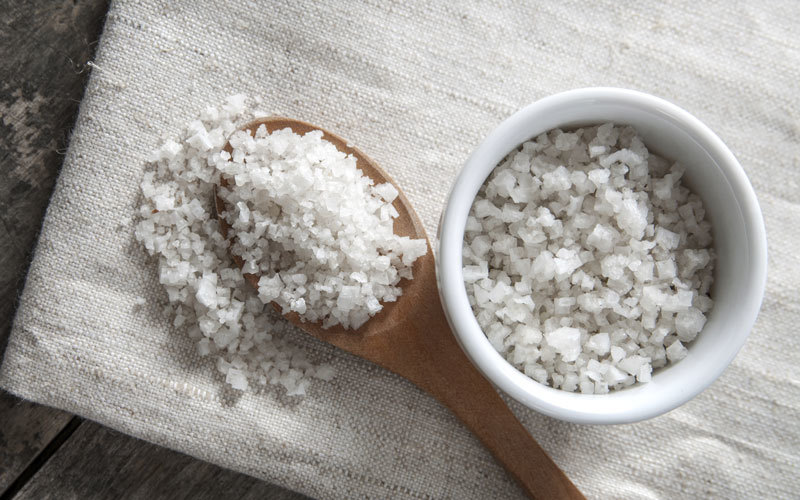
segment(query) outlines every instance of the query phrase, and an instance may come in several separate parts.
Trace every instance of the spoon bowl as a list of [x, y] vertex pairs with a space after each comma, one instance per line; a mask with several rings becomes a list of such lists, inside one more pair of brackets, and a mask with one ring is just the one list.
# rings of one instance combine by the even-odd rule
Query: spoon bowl
[[[401, 281], [402, 293], [396, 302], [384, 303], [384, 308], [356, 330], [346, 330], [339, 325], [324, 330], [320, 323], [304, 322], [295, 312], [284, 315], [289, 321], [313, 336], [381, 366], [407, 379], [436, 398], [453, 412], [477, 437], [518, 482], [530, 498], [553, 499], [561, 498], [576, 499], [585, 498], [519, 422], [493, 387], [469, 361], [457, 343], [447, 323], [438, 293], [433, 252], [420, 220], [400, 188], [383, 169], [362, 152], [337, 135], [305, 122], [279, 117], [270, 117], [254, 121], [241, 128], [253, 135], [259, 126], [264, 125], [269, 133], [286, 128], [302, 135], [314, 130], [322, 130], [324, 139], [334, 144], [339, 150], [356, 158], [358, 168], [376, 184], [390, 182], [400, 194], [392, 203], [399, 215], [394, 221], [394, 234], [426, 240], [428, 252], [414, 262], [412, 269], [414, 279]], [[226, 211], [225, 202], [215, 190], [215, 207], [218, 215]], [[224, 238], [229, 238], [229, 228], [223, 217], [217, 217]], [[259, 275], [244, 274], [246, 281], [257, 288]], [[241, 268], [244, 263], [239, 256], [230, 254]], [[223, 187], [228, 184], [223, 178], [220, 183]], [[230, 144], [226, 144], [226, 151], [231, 152]]]
[[[435, 266], [432, 250], [421, 221], [397, 183], [375, 162], [365, 154], [338, 135], [305, 122], [281, 117], [265, 117], [253, 121], [240, 128], [253, 135], [260, 126], [264, 125], [268, 133], [288, 128], [300, 136], [315, 130], [323, 131], [323, 139], [331, 143], [340, 151], [355, 158], [359, 169], [377, 185], [388, 182], [393, 185], [399, 194], [392, 204], [399, 215], [394, 220], [393, 230], [395, 234], [415, 239], [426, 239], [427, 253], [415, 261], [412, 267], [413, 276], [428, 275], [434, 274]], [[339, 343], [355, 346], [353, 342], [361, 336], [372, 336], [392, 329], [402, 319], [412, 312], [413, 306], [425, 292], [423, 280], [410, 280], [404, 279], [399, 283], [404, 293], [394, 302], [383, 303], [383, 309], [357, 330], [346, 330], [340, 325], [335, 325], [326, 329], [318, 322], [309, 322], [304, 320], [295, 312], [284, 313], [277, 303], [272, 304], [287, 320], [316, 337], [350, 351]], [[215, 206], [217, 214], [225, 212], [225, 202], [215, 190]], [[245, 273], [243, 278], [257, 290], [259, 275]], [[224, 218], [218, 217], [222, 234], [227, 240], [229, 227]], [[239, 267], [243, 267], [243, 260], [237, 255], [231, 254]], [[232, 152], [230, 143], [226, 143], [224, 150]], [[227, 187], [227, 181], [223, 178], [219, 184]]]

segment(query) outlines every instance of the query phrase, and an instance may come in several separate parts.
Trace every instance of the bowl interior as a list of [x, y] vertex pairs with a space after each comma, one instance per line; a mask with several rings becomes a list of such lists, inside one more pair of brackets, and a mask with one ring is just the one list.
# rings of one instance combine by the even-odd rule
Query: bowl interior
[[[457, 338], [469, 357], [489, 379], [520, 402], [549, 416], [582, 423], [620, 423], [640, 420], [661, 414], [685, 402], [711, 384], [731, 361], [745, 341], [760, 306], [766, 272], [766, 247], [762, 219], [752, 188], [737, 161], [716, 135], [689, 114], [665, 101], [640, 93], [615, 89], [587, 89], [557, 95], [535, 103], [509, 118], [490, 135], [466, 163], [451, 191], [440, 228], [440, 288], [446, 312]], [[489, 343], [472, 314], [461, 277], [461, 247], [467, 215], [478, 190], [496, 165], [511, 151], [527, 140], [553, 128], [567, 129], [610, 121], [635, 127], [651, 151], [686, 166], [685, 182], [702, 200], [711, 224], [717, 258], [712, 296], [715, 302], [704, 329], [690, 346], [687, 358], [654, 372], [652, 382], [633, 386], [604, 395], [585, 395], [553, 389], [533, 381], [504, 360]]]

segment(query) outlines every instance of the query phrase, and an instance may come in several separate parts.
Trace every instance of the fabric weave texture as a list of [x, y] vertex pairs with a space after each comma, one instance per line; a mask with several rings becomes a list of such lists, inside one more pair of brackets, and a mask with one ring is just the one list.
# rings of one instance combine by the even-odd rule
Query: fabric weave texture
[[708, 124], [736, 154], [755, 188], [764, 213], [771, 259], [767, 291], [759, 318], [745, 347], [720, 379], [695, 399], [662, 417], [621, 427], [573, 425], [548, 418], [510, 402], [517, 416], [581, 490], [591, 498], [789, 498], [800, 489], [800, 338], [794, 332], [800, 321], [800, 270], [796, 250], [800, 241], [800, 41], [795, 32], [800, 6], [794, 0], [751, 2], [608, 1], [592, 2], [364, 2], [349, 0], [250, 2], [137, 0], [112, 3], [65, 163], [45, 219], [0, 374], [0, 386], [19, 396], [72, 412], [142, 439], [324, 499], [369, 498], [518, 498], [523, 494], [473, 436], [440, 404], [401, 378], [298, 333], [296, 337], [313, 358], [333, 362], [338, 376], [331, 382], [315, 382], [305, 399], [288, 398], [280, 390], [241, 394], [227, 389], [210, 360], [197, 357], [192, 341], [160, 312], [166, 301], [154, 265], [133, 238], [133, 220], [147, 155], [207, 107], [236, 92], [262, 97], [269, 112], [318, 124], [350, 140], [384, 167], [404, 188], [432, 237], [450, 182], [473, 148], [503, 119], [535, 99], [575, 87], [614, 86], [640, 90], [674, 101]]

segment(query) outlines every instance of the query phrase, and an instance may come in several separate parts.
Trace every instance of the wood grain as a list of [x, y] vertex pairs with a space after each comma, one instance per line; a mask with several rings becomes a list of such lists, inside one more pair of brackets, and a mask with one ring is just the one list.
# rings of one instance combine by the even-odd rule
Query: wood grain
[[[0, 186], [0, 355], [4, 351], [17, 302], [37, 234], [60, 166], [88, 73], [85, 63], [91, 58], [107, 7], [106, 0], [94, 0], [81, 2], [44, 0], [21, 1], [0, 2]], [[20, 400], [0, 390], [0, 495], [4, 492], [31, 462], [66, 425], [74, 417], [64, 412]]]
[[[434, 255], [422, 224], [402, 190], [384, 170], [365, 154], [334, 133], [304, 122], [281, 117], [270, 117], [257, 120], [242, 128], [252, 133], [263, 124], [269, 132], [287, 127], [302, 135], [314, 130], [322, 130], [324, 139], [332, 143], [340, 150], [355, 157], [359, 169], [377, 184], [391, 182], [400, 194], [393, 204], [399, 215], [394, 222], [394, 231], [397, 235], [427, 240], [428, 253], [413, 263], [413, 280], [400, 281], [404, 293], [396, 302], [385, 304], [384, 309], [356, 330], [346, 330], [339, 325], [324, 330], [320, 323], [305, 323], [296, 313], [285, 315], [289, 320], [313, 336], [381, 366], [407, 379], [436, 398], [460, 419], [519, 483], [529, 497], [537, 499], [584, 499], [580, 492], [519, 422], [491, 384], [482, 376], [462, 351], [450, 329], [441, 304], [436, 281]], [[225, 201], [219, 196], [215, 196], [217, 213], [225, 212]], [[245, 276], [250, 284], [257, 288], [258, 276], [250, 274]], [[220, 218], [223, 236], [228, 237], [227, 224]]]
[[154, 446], [86, 420], [72, 436], [52, 457], [32, 480], [24, 486], [15, 499], [111, 499], [116, 498], [139, 499], [179, 499], [210, 500], [224, 498], [288, 500], [301, 500], [307, 497], [242, 474], [227, 470], [167, 449]]

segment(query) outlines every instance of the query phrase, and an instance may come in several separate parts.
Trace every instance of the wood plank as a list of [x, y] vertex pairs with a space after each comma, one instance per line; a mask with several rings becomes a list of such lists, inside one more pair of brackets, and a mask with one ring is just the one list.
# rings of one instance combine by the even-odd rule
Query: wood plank
[[67, 413], [43, 406], [21, 400], [7, 393], [0, 392], [0, 420], [2, 424], [0, 428], [0, 499], [5, 492], [11, 493], [11, 489], [16, 489], [14, 482], [33, 461], [70, 421], [73, 417]]
[[[35, 0], [23, 2], [0, 1], [0, 310], [0, 355], [4, 351], [17, 302], [35, 240], [55, 181], [88, 74], [85, 64], [90, 58], [107, 8], [106, 0], [74, 1]], [[22, 401], [6, 393], [0, 393], [0, 495], [4, 492], [21, 473], [73, 417], [61, 411]]]
[[307, 497], [251, 477], [215, 466], [116, 432], [92, 422], [84, 421], [71, 437], [21, 490], [14, 498], [20, 500], [50, 498], [72, 498], [89, 499], [93, 498], [170, 499], [190, 498], [197, 500], [227, 498], [289, 500], [301, 500]]

